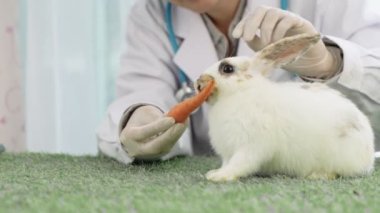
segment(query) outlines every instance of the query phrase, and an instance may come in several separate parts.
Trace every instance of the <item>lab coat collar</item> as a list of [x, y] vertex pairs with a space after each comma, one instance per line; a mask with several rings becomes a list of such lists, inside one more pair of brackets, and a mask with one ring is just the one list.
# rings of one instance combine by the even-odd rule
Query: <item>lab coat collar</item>
[[182, 43], [174, 58], [174, 61], [178, 67], [182, 69], [188, 76], [191, 80], [195, 81], [210, 65], [218, 60], [215, 48], [207, 30], [200, 15], [187, 9], [180, 7], [176, 7], [176, 10], [173, 11], [173, 24], [176, 35], [183, 39]]
[[[184, 71], [191, 80], [194, 81], [210, 66], [214, 63], [218, 61], [217, 54], [211, 38], [207, 29], [200, 15], [192, 11], [182, 7], [176, 7], [173, 11], [173, 25], [175, 33], [177, 36], [183, 39], [183, 41], [177, 53], [175, 54], [174, 59], [175, 64]], [[240, 56], [251, 56], [255, 54], [244, 41], [240, 38], [237, 55]], [[254, 4], [255, 1], [248, 0], [243, 17], [245, 17], [259, 4], [266, 3], [262, 0]], [[270, 0], [271, 3], [274, 0]]]

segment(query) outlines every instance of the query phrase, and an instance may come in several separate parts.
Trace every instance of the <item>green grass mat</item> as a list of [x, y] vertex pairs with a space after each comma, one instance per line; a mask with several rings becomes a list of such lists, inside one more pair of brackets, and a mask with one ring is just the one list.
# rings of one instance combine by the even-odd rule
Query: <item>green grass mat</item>
[[219, 212], [380, 212], [380, 166], [378, 160], [377, 169], [372, 176], [353, 179], [340, 179], [332, 181], [316, 181], [297, 179], [280, 176], [269, 178], [250, 177], [234, 183], [217, 184], [206, 181], [203, 175], [210, 169], [219, 166], [218, 158], [205, 158], [197, 157], [179, 158], [164, 162], [126, 166], [112, 160], [100, 157], [74, 157], [63, 155], [33, 154], [19, 154], [15, 155], [4, 153], [0, 155], [0, 212]]

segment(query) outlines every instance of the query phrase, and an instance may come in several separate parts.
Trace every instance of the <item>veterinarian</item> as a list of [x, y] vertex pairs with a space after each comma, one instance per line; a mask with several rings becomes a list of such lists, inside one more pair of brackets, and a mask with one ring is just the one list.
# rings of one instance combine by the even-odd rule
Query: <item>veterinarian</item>
[[212, 153], [208, 138], [207, 113], [207, 105], [195, 112], [186, 124], [175, 124], [173, 119], [163, 116], [171, 107], [192, 93], [191, 85], [208, 66], [225, 57], [234, 56], [248, 56], [282, 38], [303, 33], [320, 33], [323, 37], [321, 41], [295, 62], [275, 71], [270, 77], [275, 81], [294, 81], [323, 82], [339, 90], [357, 104], [370, 118], [377, 135], [377, 150], [380, 146], [380, 8], [369, 0], [359, 1], [353, 0], [330, 1], [326, 0], [188, 0], [139, 0], [133, 8], [128, 19], [128, 29], [126, 37], [128, 48], [122, 59], [122, 68], [116, 81], [117, 91], [117, 98], [109, 107], [107, 114], [97, 133], [99, 150], [104, 154], [126, 164], [136, 159], [165, 159], [178, 155], [208, 154]]

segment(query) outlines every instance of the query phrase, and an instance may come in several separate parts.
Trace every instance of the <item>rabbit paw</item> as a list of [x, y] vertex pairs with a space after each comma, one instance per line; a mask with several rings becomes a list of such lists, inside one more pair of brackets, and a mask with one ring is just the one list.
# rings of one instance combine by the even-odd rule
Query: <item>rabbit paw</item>
[[338, 175], [334, 173], [314, 173], [310, 174], [310, 175], [306, 177], [311, 180], [333, 180], [337, 179]]
[[234, 175], [220, 169], [215, 169], [217, 170], [210, 170], [206, 175], [207, 180], [209, 180], [215, 182], [223, 182], [234, 181], [238, 179], [238, 177]]
[[205, 177], [206, 175], [206, 178], [213, 175], [213, 173], [217, 172], [219, 170], [217, 169], [212, 169], [214, 170], [210, 170], [206, 173]]

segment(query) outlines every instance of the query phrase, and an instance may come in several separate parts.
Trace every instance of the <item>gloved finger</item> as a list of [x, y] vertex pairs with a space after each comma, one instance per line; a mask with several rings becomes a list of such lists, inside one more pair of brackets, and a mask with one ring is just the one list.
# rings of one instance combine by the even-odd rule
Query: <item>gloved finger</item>
[[144, 145], [143, 149], [145, 153], [155, 153], [157, 154], [168, 153], [170, 150], [178, 140], [186, 129], [186, 125], [182, 123], [178, 123], [180, 124], [176, 124], [169, 129], [161, 135], [157, 137], [151, 141], [145, 144]]
[[273, 36], [273, 42], [275, 42], [283, 38], [284, 38], [287, 33], [292, 27], [296, 25], [295, 20], [294, 18], [287, 16], [283, 18], [282, 18], [277, 25], [274, 31]]
[[278, 9], [276, 8], [270, 8], [266, 13], [264, 17], [260, 27], [261, 33], [261, 39], [265, 46], [272, 42], [272, 38], [273, 32], [278, 22], [284, 15], [284, 13]]
[[172, 127], [175, 123], [174, 119], [170, 117], [164, 117], [145, 125], [141, 126], [127, 128], [126, 133], [124, 134], [129, 134], [129, 138], [130, 137], [137, 141], [142, 141], [159, 134], [167, 130]]
[[232, 33], [233, 38], [238, 39], [241, 37], [242, 37], [244, 28], [245, 20], [247, 19], [244, 19], [242, 20], [237, 24]]
[[256, 33], [260, 26], [267, 11], [268, 11], [268, 7], [260, 6], [262, 7], [258, 7], [256, 10], [250, 17], [246, 19], [243, 32], [243, 37], [245, 41], [252, 41], [256, 35]]
[[162, 117], [163, 117], [163, 112], [158, 107], [151, 105], [147, 105], [145, 106], [141, 106], [136, 109], [132, 114], [127, 123], [127, 126], [139, 126], [147, 124]]
[[263, 42], [261, 37], [256, 36], [252, 41], [248, 42], [248, 46], [255, 51], [258, 51], [264, 48], [265, 46], [264, 42]]

